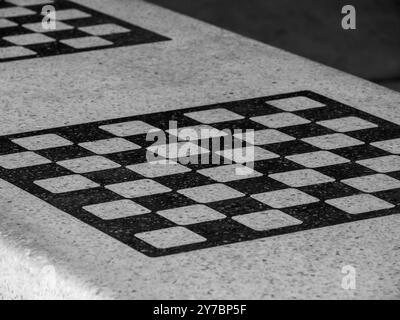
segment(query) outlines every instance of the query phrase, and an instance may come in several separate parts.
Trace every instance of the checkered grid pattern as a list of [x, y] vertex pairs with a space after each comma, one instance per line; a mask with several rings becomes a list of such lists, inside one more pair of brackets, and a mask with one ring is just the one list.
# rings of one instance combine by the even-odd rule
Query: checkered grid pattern
[[[94, 10], [66, 0], [5, 0], [0, 2], [0, 62], [73, 53], [77, 52], [155, 42], [170, 40], [165, 37]], [[45, 30], [42, 26], [42, 8], [46, 5], [53, 5], [56, 10], [56, 30]]]
[[[394, 124], [309, 91], [294, 93], [144, 115], [0, 137], [0, 177], [150, 257], [161, 256], [343, 223], [399, 213], [400, 201], [400, 158], [399, 154], [400, 126]], [[183, 163], [179, 157], [173, 160], [159, 158], [153, 168], [146, 160], [146, 153], [154, 142], [146, 140], [146, 133], [150, 130], [155, 133], [168, 130], [169, 120], [177, 121], [179, 129], [206, 125], [218, 129], [253, 129], [262, 133], [255, 145], [275, 156], [256, 158], [253, 172], [246, 176], [235, 177], [234, 169], [244, 165], [241, 161], [225, 164], [220, 150], [198, 154], [212, 156], [221, 160], [221, 164]], [[221, 134], [187, 142], [203, 145], [204, 140], [221, 139]], [[182, 143], [187, 138], [171, 135], [169, 144]], [[246, 135], [235, 134], [231, 141], [240, 142], [247, 139]], [[273, 139], [269, 139], [266, 129], [271, 131]]]

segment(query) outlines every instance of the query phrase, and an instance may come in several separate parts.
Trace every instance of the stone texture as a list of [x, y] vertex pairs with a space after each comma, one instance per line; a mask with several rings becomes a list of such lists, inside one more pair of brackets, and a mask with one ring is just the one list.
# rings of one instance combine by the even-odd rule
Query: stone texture
[[[395, 215], [219, 247], [156, 259], [145, 256], [6, 182], [0, 180], [0, 291], [2, 296], [14, 298], [92, 298], [159, 299], [297, 299], [301, 298], [362, 299], [399, 299], [398, 246], [399, 215]], [[74, 54], [37, 60], [26, 60], [0, 64], [0, 111], [0, 131], [2, 135], [186, 107], [273, 94], [291, 91], [310, 89], [394, 122], [400, 125], [400, 95], [371, 83], [263, 44], [199, 22], [141, 1], [116, 1], [76, 0], [78, 2], [171, 37], [174, 41]], [[353, 265], [357, 271], [357, 288], [353, 291], [341, 289], [342, 269], [346, 265]]]

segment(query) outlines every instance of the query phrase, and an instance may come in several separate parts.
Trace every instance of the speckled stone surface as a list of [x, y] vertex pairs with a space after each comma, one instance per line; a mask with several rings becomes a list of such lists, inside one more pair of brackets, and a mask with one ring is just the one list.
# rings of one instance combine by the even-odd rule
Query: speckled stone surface
[[[151, 259], [5, 181], [0, 181], [0, 298], [62, 298], [195, 299], [272, 299], [277, 298], [400, 299], [399, 239], [400, 215], [394, 215], [233, 244]], [[104, 2], [93, 0], [78, 0], [77, 2], [168, 37], [171, 41], [115, 48], [28, 60], [0, 63], [0, 134], [4, 135], [148, 113], [302, 90], [311, 90], [377, 116], [400, 124], [400, 94], [290, 54], [141, 1], [115, 0]], [[356, 267], [356, 290], [343, 290], [342, 285], [342, 266]], [[382, 157], [365, 164], [385, 174], [388, 167], [396, 165], [394, 158]], [[356, 214], [360, 211], [351, 198], [333, 205], [349, 208]], [[386, 206], [370, 196], [364, 206]], [[315, 167], [322, 161], [340, 161], [327, 157], [314, 157]], [[48, 186], [56, 189], [70, 186], [58, 181]], [[327, 144], [348, 142], [337, 139], [314, 142]], [[175, 227], [173, 234], [182, 235], [182, 227]], [[366, 181], [351, 181], [364, 189]], [[233, 189], [220, 192], [219, 196], [229, 196]], [[140, 192], [148, 192], [148, 185], [138, 186]], [[151, 241], [158, 241], [155, 235], [143, 234]], [[304, 179], [323, 179], [308, 173]], [[309, 201], [314, 200], [298, 196], [294, 200]], [[43, 161], [32, 158], [29, 153], [25, 161]], [[341, 123], [339, 129], [345, 132], [347, 124]], [[196, 241], [203, 241], [194, 235], [186, 235]], [[269, 201], [268, 195], [262, 194], [262, 201]], [[37, 146], [40, 141], [24, 141]], [[7, 163], [12, 166], [17, 164], [10, 158]], [[100, 161], [98, 165], [112, 165]], [[382, 148], [397, 148], [389, 145]], [[282, 180], [289, 177], [276, 177]]]

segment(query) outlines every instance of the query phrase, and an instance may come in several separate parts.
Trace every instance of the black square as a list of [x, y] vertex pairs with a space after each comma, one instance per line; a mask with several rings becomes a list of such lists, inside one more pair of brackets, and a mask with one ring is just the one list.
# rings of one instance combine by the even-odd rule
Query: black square
[[306, 153], [320, 151], [320, 149], [307, 143], [300, 140], [292, 140], [292, 141], [270, 144], [261, 146], [265, 149], [280, 155], [284, 156], [288, 156], [296, 154]]
[[[78, 29], [74, 28], [74, 29], [63, 30], [47, 32], [46, 31], [45, 35], [55, 39], [58, 41], [66, 39], [70, 39], [90, 36], [90, 35]], [[61, 43], [56, 43], [56, 45], [64, 46], [68, 48], [73, 51], [74, 49], [65, 45]]]
[[120, 168], [98, 171], [81, 174], [93, 181], [102, 185], [107, 185], [126, 182], [128, 181], [132, 181], [144, 178], [131, 170], [121, 167]]
[[[231, 106], [230, 105], [230, 110], [236, 113], [244, 116], [247, 118], [278, 113], [283, 111], [273, 106], [268, 104], [264, 99], [250, 99], [248, 100], [240, 101]], [[224, 108], [223, 104], [218, 107]]]
[[316, 136], [325, 135], [335, 133], [335, 131], [331, 130], [316, 123], [310, 123], [306, 124], [298, 125], [287, 127], [279, 128], [279, 131], [281, 131], [293, 137], [295, 137], [299, 139], [311, 137]]
[[139, 150], [134, 150], [125, 152], [121, 152], [103, 155], [105, 157], [121, 165], [125, 166], [147, 162], [147, 151], [143, 149], [137, 149]]
[[356, 161], [383, 156], [385, 156], [391, 154], [381, 149], [375, 147], [368, 144], [364, 144], [364, 145], [355, 146], [343, 148], [339, 149], [331, 150], [332, 152], [341, 156], [349, 160]]
[[262, 173], [266, 175], [282, 172], [296, 170], [304, 169], [305, 168], [301, 165], [296, 163], [285, 158], [275, 158], [277, 159], [263, 160], [254, 162], [254, 170], [258, 172]]
[[353, 109], [342, 105], [341, 106], [329, 105], [329, 107], [314, 108], [292, 112], [299, 116], [307, 119], [314, 122], [328, 120], [337, 118], [346, 117], [353, 115], [354, 113]]
[[10, 179], [18, 177], [20, 182], [28, 184], [36, 180], [46, 179], [58, 177], [72, 174], [72, 172], [54, 163], [47, 163], [49, 164], [44, 164], [30, 167], [26, 167], [15, 169], [11, 172], [7, 172]]
[[36, 153], [41, 155], [50, 160], [55, 162], [65, 160], [77, 158], [86, 157], [94, 155], [92, 152], [77, 145], [69, 145], [71, 146], [66, 146], [54, 148], [40, 150], [36, 151]]
[[256, 236], [256, 232], [249, 228], [231, 219], [225, 219], [207, 222], [197, 224], [189, 226], [188, 228], [198, 234], [208, 239], [209, 242], [214, 243], [228, 244], [233, 242], [250, 240]]
[[305, 205], [297, 206], [283, 209], [284, 212], [302, 221], [303, 222], [302, 227], [305, 228], [317, 228], [346, 222], [350, 222], [352, 220], [351, 215], [347, 214], [347, 213], [327, 204], [321, 201], [322, 202], [313, 203]]
[[227, 129], [234, 133], [235, 130], [239, 130], [243, 131], [248, 130], [262, 130], [267, 128], [261, 124], [258, 123], [249, 119], [241, 119], [243, 120], [230, 121], [215, 123], [211, 123], [212, 127], [222, 130]]
[[0, 138], [0, 155], [3, 155], [13, 153], [21, 152], [26, 151], [25, 149], [9, 140], [10, 139], [4, 139]]
[[207, 177], [194, 171], [184, 173], [152, 178], [156, 181], [174, 190], [178, 190], [188, 188], [215, 183], [214, 181]]
[[341, 180], [353, 178], [362, 176], [369, 175], [376, 173], [376, 172], [370, 169], [353, 162], [349, 162], [351, 163], [337, 164], [339, 165], [327, 166], [319, 168], [318, 167], [318, 171], [339, 181]]
[[265, 176], [258, 177], [245, 179], [228, 182], [226, 184], [235, 189], [243, 193], [248, 194], [254, 194], [281, 189], [288, 188], [285, 184]]
[[136, 198], [134, 198], [134, 201], [147, 208], [153, 211], [159, 211], [174, 208], [192, 205], [196, 202], [178, 193], [174, 192], [166, 192], [168, 193], [163, 193], [147, 196]]
[[[365, 142], [368, 143], [379, 141], [387, 140], [391, 139], [400, 138], [400, 128], [392, 124], [384, 127], [373, 128], [365, 130], [361, 130], [349, 132], [345, 133], [348, 134], [348, 135]], [[374, 123], [378, 123], [377, 122], [374, 118]]]
[[359, 190], [353, 188], [340, 182], [335, 181], [329, 183], [312, 185], [299, 188], [302, 191], [310, 195], [320, 199], [325, 200], [335, 198], [350, 196], [359, 193]]
[[73, 215], [79, 218], [79, 214], [81, 214], [81, 208], [85, 206], [101, 203], [111, 201], [121, 200], [123, 198], [115, 193], [109, 190], [104, 188], [99, 187], [94, 189], [80, 190], [66, 193], [58, 194], [52, 194], [48, 192], [45, 200], [62, 209], [70, 211], [73, 210]]
[[392, 190], [382, 191], [374, 193], [373, 194], [379, 198], [389, 202], [398, 206], [400, 205], [400, 189], [394, 189]]
[[262, 211], [271, 209], [270, 207], [250, 197], [240, 197], [242, 198], [232, 199], [208, 203], [208, 206], [219, 212], [224, 214], [228, 216], [233, 216], [245, 214], [249, 213]]

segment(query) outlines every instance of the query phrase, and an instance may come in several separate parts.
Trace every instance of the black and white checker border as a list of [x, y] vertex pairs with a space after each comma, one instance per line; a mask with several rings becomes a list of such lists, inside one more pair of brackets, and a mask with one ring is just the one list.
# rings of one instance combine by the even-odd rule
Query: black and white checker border
[[[0, 178], [13, 184], [150, 257], [162, 256], [273, 236], [399, 213], [400, 197], [400, 126], [310, 91], [292, 93], [109, 120], [0, 137]], [[156, 128], [166, 131], [170, 120], [177, 120], [178, 128], [205, 125], [220, 129], [255, 129], [259, 159], [254, 162], [255, 175], [237, 180], [232, 174], [232, 168], [241, 164], [223, 165], [182, 164], [149, 168], [146, 162], [146, 152], [153, 142], [146, 141], [146, 131]]]
[[[68, 0], [0, 0], [0, 63], [10, 61], [60, 55], [87, 51], [165, 41], [171, 39], [137, 26]], [[42, 18], [42, 8], [46, 5], [51, 5], [55, 7], [56, 11], [57, 30], [44, 30], [41, 26]]]

